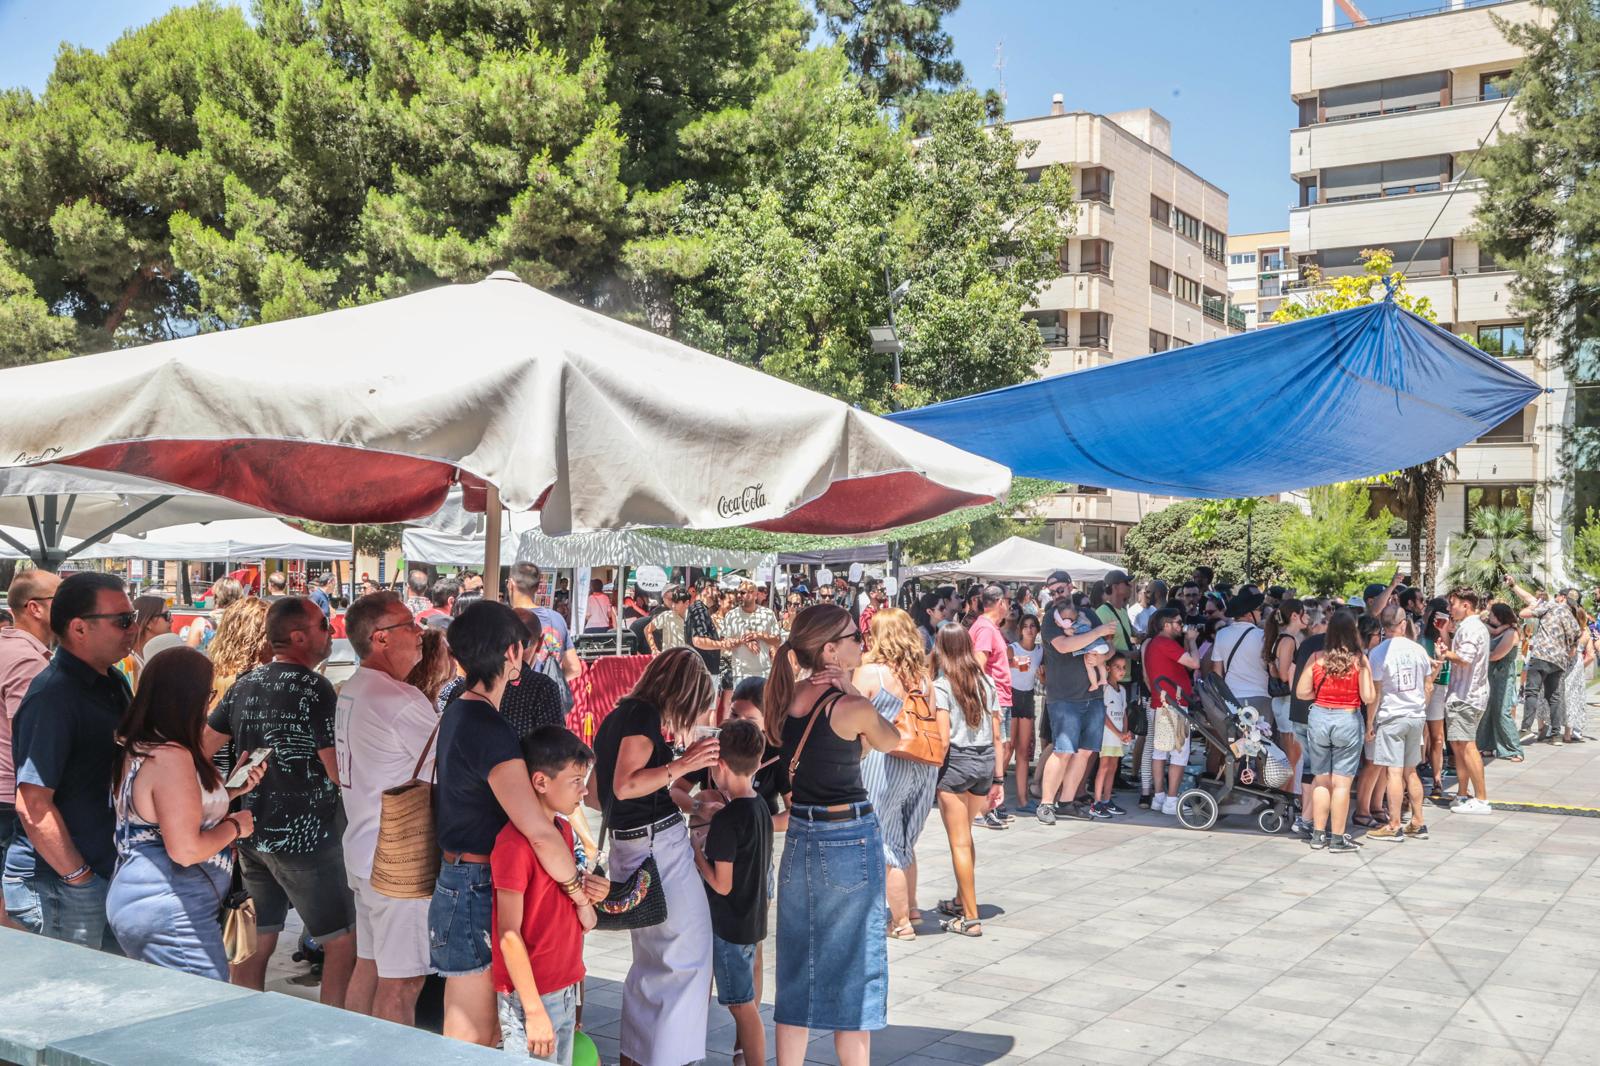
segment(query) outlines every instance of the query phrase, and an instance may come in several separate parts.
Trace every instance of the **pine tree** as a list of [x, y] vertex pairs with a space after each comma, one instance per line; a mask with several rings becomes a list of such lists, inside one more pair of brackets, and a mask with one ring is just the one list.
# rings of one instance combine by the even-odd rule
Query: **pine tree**
[[853, 68], [882, 101], [919, 112], [918, 94], [939, 87], [955, 87], [965, 78], [962, 64], [953, 58], [953, 39], [942, 29], [942, 19], [957, 8], [961, 0], [817, 0], [826, 27], [840, 43]]

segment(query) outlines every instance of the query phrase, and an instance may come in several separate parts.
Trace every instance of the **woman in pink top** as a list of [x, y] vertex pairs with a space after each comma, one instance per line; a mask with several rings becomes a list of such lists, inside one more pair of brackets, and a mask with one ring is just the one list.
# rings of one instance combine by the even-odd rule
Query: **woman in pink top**
[[604, 582], [600, 579], [592, 579], [590, 593], [587, 602], [585, 617], [585, 631], [607, 631], [615, 628], [615, 609], [610, 599], [605, 592]]

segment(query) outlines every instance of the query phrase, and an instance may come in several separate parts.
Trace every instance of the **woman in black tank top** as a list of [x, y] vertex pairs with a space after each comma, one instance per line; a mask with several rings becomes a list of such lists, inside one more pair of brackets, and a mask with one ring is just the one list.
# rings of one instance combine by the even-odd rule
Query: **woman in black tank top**
[[765, 691], [765, 723], [769, 741], [780, 746], [792, 781], [791, 814], [779, 873], [775, 1008], [778, 1066], [799, 1066], [804, 1061], [810, 1029], [833, 1030], [839, 1066], [869, 1066], [871, 1032], [886, 1025], [887, 979], [885, 890], [882, 834], [862, 782], [860, 760], [866, 748], [892, 752], [899, 744], [898, 731], [849, 682], [862, 657], [861, 633], [847, 610], [833, 605], [815, 605], [796, 615], [789, 640], [779, 647]]

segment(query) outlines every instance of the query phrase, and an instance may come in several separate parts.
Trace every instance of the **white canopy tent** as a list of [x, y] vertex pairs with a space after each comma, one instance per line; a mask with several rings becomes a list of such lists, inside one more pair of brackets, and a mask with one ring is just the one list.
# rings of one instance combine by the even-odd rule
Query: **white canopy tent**
[[144, 537], [113, 537], [112, 541], [79, 554], [91, 558], [129, 558], [199, 562], [277, 559], [301, 559], [310, 561], [349, 562], [353, 549], [348, 542], [316, 536], [274, 518], [248, 518], [178, 525], [149, 531]]
[[1102, 579], [1115, 565], [1075, 552], [1019, 537], [1012, 537], [964, 561], [924, 564], [902, 571], [902, 577], [955, 576], [1023, 582], [1041, 582], [1054, 570], [1065, 570], [1080, 584]]

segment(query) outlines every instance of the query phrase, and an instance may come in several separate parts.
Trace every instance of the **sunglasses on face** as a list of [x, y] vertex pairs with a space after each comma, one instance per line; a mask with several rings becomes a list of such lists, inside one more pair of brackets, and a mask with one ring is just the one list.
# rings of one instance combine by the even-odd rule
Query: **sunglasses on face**
[[116, 627], [125, 630], [132, 628], [137, 622], [137, 612], [133, 611], [126, 612], [94, 613], [79, 616], [85, 620], [108, 620]]
[[[408, 620], [376, 628], [372, 631], [376, 633], [399, 628], [408, 628], [413, 631], [420, 632], [422, 628], [413, 618]], [[327, 627], [326, 619], [323, 626]]]
[[859, 643], [863, 643], [863, 637], [859, 629], [852, 629], [835, 638], [835, 643], [847, 640], [851, 640]]

